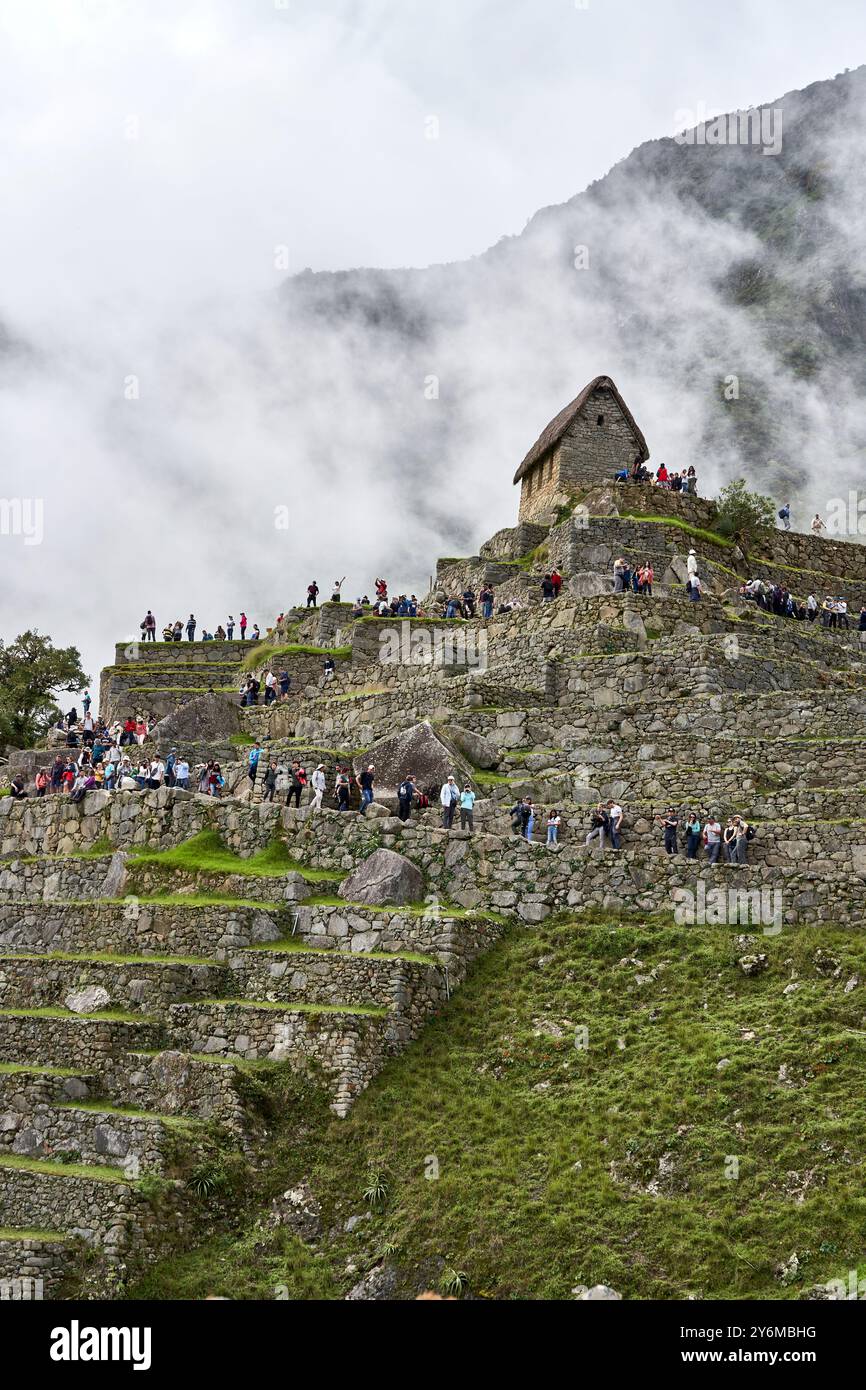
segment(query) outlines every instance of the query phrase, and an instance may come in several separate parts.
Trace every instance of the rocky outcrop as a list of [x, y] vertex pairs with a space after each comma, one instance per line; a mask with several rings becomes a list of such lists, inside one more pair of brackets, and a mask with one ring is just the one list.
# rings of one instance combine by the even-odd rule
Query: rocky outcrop
[[402, 904], [420, 901], [423, 897], [424, 885], [422, 874], [412, 862], [401, 854], [389, 849], [378, 849], [360, 864], [339, 886], [339, 895], [348, 901], [370, 905]]

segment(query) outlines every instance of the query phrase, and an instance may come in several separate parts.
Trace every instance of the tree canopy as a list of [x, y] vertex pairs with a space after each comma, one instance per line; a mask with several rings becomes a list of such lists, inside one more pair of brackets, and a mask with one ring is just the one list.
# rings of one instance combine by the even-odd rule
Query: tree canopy
[[776, 505], [771, 497], [747, 490], [745, 479], [739, 478], [729, 483], [721, 490], [717, 504], [716, 529], [723, 534], [730, 535], [737, 533], [747, 538], [774, 527], [776, 514]]
[[50, 638], [28, 630], [7, 645], [0, 638], [0, 745], [9, 744], [18, 747], [31, 747], [56, 720], [60, 712], [56, 697], [59, 692], [75, 692], [89, 684], [89, 678], [82, 669], [79, 650], [75, 647], [55, 648]]

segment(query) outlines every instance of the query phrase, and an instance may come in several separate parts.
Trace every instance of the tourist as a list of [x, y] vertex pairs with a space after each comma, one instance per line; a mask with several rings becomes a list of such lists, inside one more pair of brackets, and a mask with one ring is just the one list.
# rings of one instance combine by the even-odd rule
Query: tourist
[[323, 678], [326, 683], [333, 679], [335, 672], [335, 662], [332, 656], [327, 656], [323, 663]]
[[624, 814], [623, 809], [616, 801], [610, 800], [607, 806], [608, 828], [613, 850], [621, 849], [621, 832]]
[[551, 575], [547, 573], [544, 577], [541, 583], [542, 599], [543, 602], [552, 602], [556, 596], [556, 592]]
[[811, 531], [814, 536], [819, 536], [827, 530], [826, 526], [819, 513], [816, 513], [811, 523]]
[[291, 680], [288, 672], [285, 668], [281, 668], [278, 678], [280, 694], [280, 701], [285, 702], [288, 698]]
[[174, 768], [174, 781], [175, 787], [185, 791], [188, 790], [190, 773], [190, 766], [186, 756], [180, 756], [177, 761]]
[[452, 828], [455, 808], [460, 798], [460, 794], [453, 775], [448, 775], [447, 779], [443, 784], [440, 791], [440, 803], [442, 807], [442, 827], [449, 830]]
[[735, 832], [735, 824], [734, 817], [729, 817], [724, 828], [722, 839], [722, 850], [724, 862], [729, 865], [733, 860]]
[[365, 814], [368, 806], [372, 803], [374, 798], [375, 770], [374, 764], [369, 764], [361, 773], [357, 780], [361, 795], [360, 814]]
[[324, 764], [319, 764], [312, 774], [310, 780], [311, 791], [312, 793], [310, 803], [313, 809], [320, 810], [322, 807], [322, 800], [326, 787], [326, 780]]
[[551, 581], [554, 587], [554, 597], [558, 598], [563, 584], [563, 580], [562, 576], [555, 567], [552, 570], [550, 575]]
[[620, 557], [615, 560], [613, 568], [614, 586], [614, 592], [617, 593], [623, 592], [625, 587], [624, 577], [627, 567], [624, 557]]
[[481, 605], [482, 616], [486, 619], [492, 618], [493, 613], [495, 597], [493, 588], [489, 585], [485, 584], [480, 591], [479, 598]]
[[156, 625], [156, 620], [151, 610], [147, 610], [146, 614], [140, 625], [141, 630], [144, 634], [145, 641], [155, 641]]
[[531, 800], [526, 797], [514, 804], [510, 811], [512, 832], [523, 837], [531, 814]]
[[260, 640], [260, 630], [257, 623], [253, 625], [251, 635], [251, 639], [254, 643], [258, 643]]
[[264, 774], [263, 783], [263, 794], [262, 798], [263, 802], [273, 802], [276, 788], [277, 778], [277, 765], [275, 761], [271, 760]]
[[242, 611], [240, 617], [239, 623], [241, 640], [245, 640], [246, 632], [248, 621], [246, 614]]
[[350, 780], [347, 767], [338, 767], [335, 782], [335, 794], [338, 805], [338, 809], [340, 812], [349, 810], [350, 786]]
[[222, 641], [226, 640], [226, 632], [220, 623], [217, 627], [215, 634], [215, 640]]
[[235, 626], [235, 621], [233, 616], [229, 615], [226, 626], [227, 636], [228, 640], [232, 640]]
[[265, 675], [265, 705], [267, 706], [276, 701], [277, 695], [277, 679], [272, 670], [268, 669]]
[[463, 616], [467, 619], [475, 618], [475, 607], [476, 599], [475, 594], [471, 587], [467, 587], [461, 595]]
[[866, 602], [861, 607], [859, 618], [858, 630], [862, 632], [866, 631]]
[[342, 586], [345, 581], [345, 575], [343, 578], [335, 581], [334, 580], [331, 598], [331, 602], [336, 603], [341, 603], [341, 592]]
[[558, 810], [551, 809], [548, 815], [547, 822], [547, 846], [549, 847], [557, 845], [560, 826], [561, 824], [561, 817]]
[[685, 824], [686, 842], [686, 857], [693, 860], [697, 858], [701, 840], [701, 825], [699, 817], [695, 811], [691, 810], [687, 813]]
[[818, 605], [817, 600], [814, 594], [810, 594], [807, 599], [806, 606], [806, 611], [808, 619], [810, 622], [815, 620], [818, 610]]
[[790, 530], [790, 507], [787, 502], [778, 512], [778, 518], [782, 523], [785, 530]]
[[701, 581], [697, 573], [693, 573], [689, 576], [688, 585], [688, 593], [690, 601], [695, 602], [700, 601], [702, 589]]
[[259, 742], [257, 741], [249, 752], [248, 759], [248, 776], [251, 786], [251, 791], [254, 791], [259, 762], [263, 751]]
[[468, 829], [472, 833], [474, 825], [473, 809], [476, 798], [476, 793], [472, 791], [468, 783], [461, 792], [459, 801], [460, 813], [460, 829]]
[[664, 851], [669, 856], [676, 855], [678, 851], [677, 835], [679, 820], [678, 814], [675, 808], [669, 807], [663, 816], [655, 816], [654, 820], [663, 826], [664, 836]]
[[165, 765], [158, 753], [151, 762], [148, 775], [147, 786], [153, 790], [158, 790], [162, 787], [165, 776]]
[[754, 836], [754, 832], [742, 816], [734, 816], [734, 825], [733, 844], [730, 863], [738, 867], [747, 865], [747, 849], [749, 841]]
[[610, 828], [609, 813], [600, 801], [590, 812], [590, 829], [585, 839], [585, 846], [590, 847], [594, 839], [598, 838], [599, 848], [603, 851], [605, 847], [605, 840]]
[[721, 845], [722, 828], [714, 813], [709, 813], [705, 821], [703, 835], [703, 840], [708, 864], [714, 865], [718, 863]]
[[10, 783], [10, 794], [13, 800], [17, 800], [26, 799], [25, 779], [21, 773], [14, 775]]
[[417, 790], [414, 773], [410, 773], [400, 784], [397, 789], [398, 803], [398, 814], [400, 819], [406, 823], [410, 820], [413, 799], [417, 794]]

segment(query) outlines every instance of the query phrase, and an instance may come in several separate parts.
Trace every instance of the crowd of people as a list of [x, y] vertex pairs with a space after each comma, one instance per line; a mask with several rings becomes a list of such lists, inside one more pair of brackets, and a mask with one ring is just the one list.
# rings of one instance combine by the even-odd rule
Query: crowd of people
[[660, 464], [654, 474], [640, 458], [636, 458], [630, 469], [624, 467], [615, 474], [614, 481], [619, 484], [640, 483], [653, 485], [663, 489], [697, 496], [697, 476], [693, 465], [682, 471], [669, 471], [664, 463]]
[[[242, 612], [237, 623], [233, 615], [229, 615], [225, 626], [219, 624], [213, 632], [203, 627], [199, 641], [233, 640], [236, 626], [239, 630], [240, 640], [261, 641], [261, 636], [258, 624], [253, 624], [247, 639], [248, 621], [246, 613]], [[196, 616], [191, 612], [185, 623], [178, 618], [175, 622], [166, 624], [162, 630], [162, 639], [166, 642], [182, 642], [184, 631], [189, 642], [195, 642], [198, 623]], [[144, 641], [156, 641], [157, 623], [152, 611], [148, 609], [140, 624], [140, 629]]]
[[[842, 596], [825, 595], [821, 601], [811, 592], [803, 603], [798, 601], [786, 586], [754, 577], [738, 588], [740, 596], [754, 602], [766, 611], [804, 621], [819, 621], [824, 628], [850, 630], [852, 618], [847, 600]], [[857, 625], [859, 631], [866, 631], [866, 603], [860, 609]]]

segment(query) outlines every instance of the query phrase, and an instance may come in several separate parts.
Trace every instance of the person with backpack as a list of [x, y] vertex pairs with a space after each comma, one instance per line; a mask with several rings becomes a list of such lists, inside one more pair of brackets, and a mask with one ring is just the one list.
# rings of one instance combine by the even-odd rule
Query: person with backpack
[[320, 591], [315, 579], [307, 588], [307, 607], [317, 608], [317, 597]]
[[590, 814], [590, 829], [585, 839], [585, 846], [590, 847], [594, 839], [598, 838], [601, 851], [605, 849], [605, 839], [610, 829], [609, 815], [605, 807], [599, 801]]
[[417, 794], [417, 788], [415, 782], [415, 775], [410, 773], [400, 784], [397, 789], [398, 803], [398, 815], [401, 820], [407, 823], [410, 819], [413, 800]]
[[248, 757], [248, 776], [251, 786], [251, 792], [254, 792], [259, 763], [262, 753], [262, 749], [260, 743], [256, 742], [250, 751]]
[[171, 749], [169, 754], [165, 761], [165, 785], [171, 787], [175, 785], [175, 769], [177, 761], [177, 753], [175, 749]]
[[790, 505], [786, 502], [778, 512], [778, 518], [782, 523], [783, 528], [786, 530], [790, 530]]
[[140, 628], [144, 636], [144, 641], [155, 641], [156, 625], [156, 620], [151, 610], [147, 610], [145, 617], [140, 624]]
[[442, 827], [448, 830], [452, 828], [455, 809], [459, 800], [460, 795], [453, 775], [448, 775], [447, 779], [442, 785], [440, 792], [440, 803], [442, 807]]

